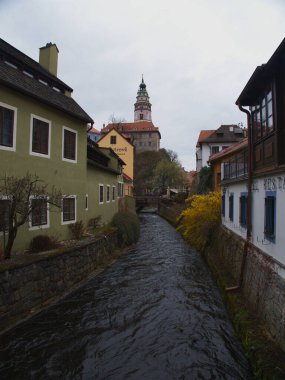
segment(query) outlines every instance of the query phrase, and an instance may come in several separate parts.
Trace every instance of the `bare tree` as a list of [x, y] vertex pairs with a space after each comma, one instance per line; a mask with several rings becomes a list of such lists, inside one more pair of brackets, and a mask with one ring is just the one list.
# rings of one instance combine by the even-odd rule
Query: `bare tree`
[[[5, 176], [0, 179], [0, 198], [2, 205], [0, 208], [0, 230], [2, 230], [4, 235], [4, 255], [5, 259], [9, 259], [11, 256], [11, 252], [18, 230], [18, 228], [28, 222], [33, 211], [38, 212], [44, 203], [60, 208], [61, 204], [62, 196], [61, 192], [57, 190], [53, 187], [50, 192], [47, 190], [48, 184], [46, 184], [35, 174], [34, 176], [27, 172], [23, 177]], [[8, 232], [7, 242], [5, 242], [5, 233]], [[32, 199], [40, 200], [40, 202], [32, 202]]]
[[122, 117], [118, 117], [114, 115], [114, 113], [110, 115], [109, 118], [109, 122], [110, 122], [114, 124], [118, 123], [117, 124], [126, 122], [126, 119]]

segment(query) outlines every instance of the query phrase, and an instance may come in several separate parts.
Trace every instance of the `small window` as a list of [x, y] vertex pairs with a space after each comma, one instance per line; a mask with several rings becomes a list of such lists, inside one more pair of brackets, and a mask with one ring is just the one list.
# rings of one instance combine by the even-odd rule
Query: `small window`
[[50, 123], [49, 121], [32, 115], [31, 136], [31, 148], [30, 153], [36, 155], [45, 156], [49, 157], [50, 147]]
[[114, 185], [112, 188], [112, 201], [115, 201], [115, 194], [116, 188]]
[[63, 160], [75, 162], [77, 161], [77, 132], [73, 130], [72, 130], [65, 127], [63, 129]]
[[110, 144], [116, 144], [116, 136], [110, 136]]
[[9, 225], [9, 215], [10, 201], [7, 199], [0, 199], [0, 233], [5, 231], [6, 232], [8, 231]]
[[76, 200], [74, 196], [70, 197], [63, 198], [62, 203], [62, 220], [63, 224], [70, 223], [72, 223], [76, 221]]
[[15, 148], [15, 136], [16, 130], [15, 132], [16, 118], [16, 109], [7, 105], [3, 103], [0, 103], [0, 149], [7, 150], [14, 150]]
[[31, 206], [32, 212], [31, 210], [30, 225], [32, 227], [39, 227], [48, 226], [48, 207], [47, 198], [43, 197], [44, 198], [32, 198], [31, 201]]
[[104, 185], [99, 185], [99, 204], [103, 204], [104, 200]]
[[234, 217], [234, 195], [232, 194], [230, 194], [229, 199], [229, 217], [230, 221], [233, 221]]
[[89, 204], [88, 203], [88, 194], [86, 194], [85, 201], [85, 209], [87, 212]]
[[143, 120], [143, 114], [141, 112], [140, 116], [140, 120]]
[[222, 216], [225, 217], [225, 196], [223, 193], [222, 198], [222, 203], [221, 207], [222, 205], [222, 211], [221, 209], [222, 213]]
[[267, 239], [273, 241], [275, 240], [275, 229], [276, 209], [276, 193], [274, 192], [266, 192], [265, 203], [265, 208], [264, 229], [264, 234]]
[[241, 194], [240, 199], [240, 224], [242, 227], [246, 227], [247, 225], [247, 194]]
[[106, 187], [106, 202], [110, 202], [110, 187], [108, 184]]
[[219, 152], [219, 146], [212, 146], [211, 149], [211, 154], [214, 154]]

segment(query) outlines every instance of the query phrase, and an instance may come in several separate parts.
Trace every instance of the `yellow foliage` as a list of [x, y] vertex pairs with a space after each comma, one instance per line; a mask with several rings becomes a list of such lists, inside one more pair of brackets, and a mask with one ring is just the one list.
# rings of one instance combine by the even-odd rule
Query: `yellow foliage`
[[182, 212], [179, 219], [179, 225], [177, 229], [181, 232], [185, 240], [193, 247], [200, 251], [203, 251], [209, 242], [210, 239], [213, 232], [220, 222], [221, 206], [221, 197], [220, 192], [212, 192], [204, 195], [194, 195], [187, 199], [186, 201], [189, 207]]

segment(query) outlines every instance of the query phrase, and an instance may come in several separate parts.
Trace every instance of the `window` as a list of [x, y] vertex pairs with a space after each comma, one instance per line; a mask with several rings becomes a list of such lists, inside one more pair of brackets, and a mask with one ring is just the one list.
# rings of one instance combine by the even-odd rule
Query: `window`
[[246, 227], [247, 225], [247, 193], [241, 193], [240, 200], [240, 219], [239, 217], [240, 224], [242, 227]]
[[87, 212], [88, 208], [88, 194], [86, 194], [85, 201], [85, 209]]
[[31, 120], [31, 137], [30, 150], [30, 154], [34, 155], [50, 157], [50, 123], [48, 120], [32, 115]]
[[32, 198], [31, 201], [31, 208], [32, 210], [30, 218], [30, 227], [49, 227], [48, 214], [48, 204], [46, 196], [41, 198]]
[[223, 194], [222, 197], [222, 203], [221, 207], [222, 205], [222, 211], [221, 209], [222, 213], [222, 216], [225, 217], [225, 194]]
[[106, 202], [110, 202], [110, 187], [108, 184], [106, 187]]
[[116, 144], [116, 136], [110, 136], [110, 144]]
[[255, 106], [251, 107], [252, 114], [253, 130], [254, 140], [256, 141], [260, 139], [268, 134], [273, 131], [274, 127], [273, 120], [273, 101], [271, 88], [264, 93], [262, 97], [258, 99]]
[[143, 114], [141, 112], [140, 116], [140, 120], [143, 120]]
[[212, 146], [211, 149], [211, 154], [214, 154], [219, 152], [219, 146]]
[[70, 196], [62, 199], [62, 223], [65, 224], [72, 223], [76, 221], [76, 200], [75, 196]]
[[0, 233], [4, 231], [8, 231], [9, 223], [9, 213], [10, 201], [7, 199], [0, 199]]
[[99, 204], [102, 204], [104, 201], [104, 185], [101, 185], [100, 183], [99, 188]]
[[230, 194], [229, 199], [229, 217], [230, 221], [233, 221], [234, 215], [234, 195], [232, 194]]
[[112, 201], [115, 201], [115, 195], [116, 187], [114, 186], [112, 186]]
[[16, 124], [16, 108], [12, 107], [0, 102], [0, 149], [5, 150], [15, 150], [15, 146]]
[[124, 193], [124, 184], [122, 183], [118, 183], [118, 197], [123, 197]]
[[266, 192], [265, 203], [265, 208], [264, 229], [264, 234], [267, 239], [273, 241], [275, 240], [275, 228], [276, 208], [276, 192], [274, 192], [268, 191], [270, 192]]
[[64, 127], [63, 130], [63, 160], [68, 161], [77, 162], [77, 131]]

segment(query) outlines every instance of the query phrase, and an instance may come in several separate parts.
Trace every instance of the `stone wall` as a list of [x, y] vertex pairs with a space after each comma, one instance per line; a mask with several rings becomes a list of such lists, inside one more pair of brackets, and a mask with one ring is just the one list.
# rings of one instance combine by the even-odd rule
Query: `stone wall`
[[[279, 263], [275, 261], [260, 250], [252, 245], [250, 245], [246, 257], [242, 288], [242, 292], [249, 308], [262, 320], [273, 337], [285, 351], [285, 283], [284, 274], [285, 268]], [[215, 259], [223, 265], [231, 276], [232, 282], [228, 286], [233, 286], [238, 284], [240, 276], [242, 259], [244, 252], [244, 240], [224, 227], [221, 227], [211, 246], [206, 252], [206, 257], [208, 261], [215, 261]]]
[[113, 232], [105, 236], [85, 242], [73, 247], [52, 251], [45, 253], [22, 256], [14, 259], [7, 263], [2, 263], [0, 267], [0, 331], [9, 327], [23, 318], [38, 311], [46, 305], [63, 296], [85, 281], [106, 259], [111, 258], [117, 244], [117, 232]]

